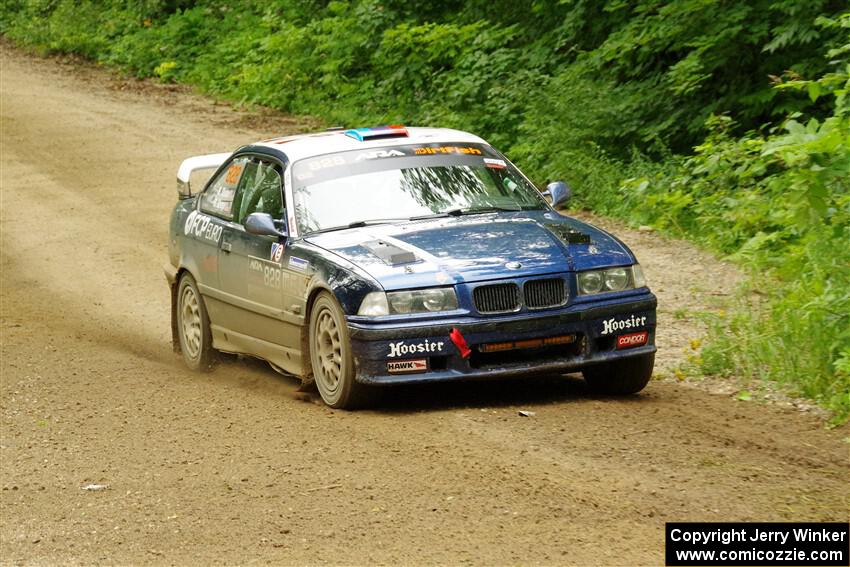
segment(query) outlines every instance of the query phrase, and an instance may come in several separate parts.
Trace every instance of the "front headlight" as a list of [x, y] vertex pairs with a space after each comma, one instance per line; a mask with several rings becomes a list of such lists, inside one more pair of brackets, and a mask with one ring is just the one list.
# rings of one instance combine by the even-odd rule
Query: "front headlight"
[[627, 288], [631, 280], [630, 270], [626, 268], [615, 268], [604, 271], [606, 289], [613, 291], [621, 291]]
[[385, 315], [389, 313], [387, 298], [385, 292], [371, 292], [364, 298], [358, 311], [358, 315], [371, 317]]
[[589, 295], [601, 293], [614, 292], [638, 288], [647, 286], [641, 267], [638, 263], [632, 266], [609, 268], [610, 269], [585, 271], [577, 273], [579, 295]]
[[457, 309], [458, 305], [456, 294], [452, 287], [446, 288], [434, 288], [419, 290], [402, 291], [385, 293], [381, 292], [370, 292], [364, 299], [358, 311], [358, 315], [367, 316], [379, 316], [393, 314], [404, 314], [449, 311]]
[[601, 271], [586, 271], [578, 274], [579, 294], [586, 295], [598, 293], [602, 291], [604, 282], [604, 278]]

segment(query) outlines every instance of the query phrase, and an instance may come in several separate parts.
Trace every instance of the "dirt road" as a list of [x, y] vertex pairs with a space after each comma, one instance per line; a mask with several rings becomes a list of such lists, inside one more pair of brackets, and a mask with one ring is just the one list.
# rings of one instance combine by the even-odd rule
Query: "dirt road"
[[[99, 72], [31, 58], [2, 47], [2, 415], [0, 441], [0, 562], [11, 564], [255, 564], [662, 564], [664, 521], [847, 520], [848, 431], [825, 431], [822, 419], [788, 408], [744, 403], [670, 381], [654, 381], [640, 396], [615, 400], [591, 397], [576, 376], [400, 389], [381, 408], [360, 412], [332, 411], [296, 393], [296, 383], [255, 362], [231, 359], [206, 376], [188, 371], [170, 349], [167, 288], [160, 267], [166, 256], [166, 224], [175, 197], [174, 178], [179, 160], [197, 153], [227, 150], [262, 137], [292, 131], [298, 125], [279, 117], [243, 115], [184, 93], [156, 87], [132, 88]], [[661, 299], [658, 361], [662, 370], [674, 367], [697, 328], [675, 313], [706, 305], [705, 292], [730, 289], [735, 272], [692, 249], [648, 235], [626, 232]], [[88, 483], [109, 485], [104, 491], [81, 490]], [[537, 412], [533, 417], [518, 417], [520, 408]], [[715, 270], [709, 279], [694, 264]]]

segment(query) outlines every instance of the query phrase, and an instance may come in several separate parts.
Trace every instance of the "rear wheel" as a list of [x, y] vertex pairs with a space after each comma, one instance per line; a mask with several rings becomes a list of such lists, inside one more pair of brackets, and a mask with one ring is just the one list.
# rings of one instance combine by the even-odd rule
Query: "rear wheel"
[[181, 351], [187, 366], [194, 370], [205, 372], [211, 369], [216, 354], [212, 346], [212, 342], [209, 319], [204, 303], [193, 277], [187, 273], [182, 276], [178, 285], [177, 302], [178, 333]]
[[593, 366], [583, 370], [583, 375], [589, 387], [596, 392], [613, 395], [626, 395], [639, 392], [646, 386], [650, 379], [653, 371], [655, 354], [650, 354], [627, 358]]
[[340, 409], [357, 407], [366, 401], [367, 387], [355, 381], [355, 369], [345, 317], [335, 298], [329, 293], [323, 292], [318, 296], [311, 310], [309, 336], [311, 361], [315, 383], [323, 400], [328, 406]]

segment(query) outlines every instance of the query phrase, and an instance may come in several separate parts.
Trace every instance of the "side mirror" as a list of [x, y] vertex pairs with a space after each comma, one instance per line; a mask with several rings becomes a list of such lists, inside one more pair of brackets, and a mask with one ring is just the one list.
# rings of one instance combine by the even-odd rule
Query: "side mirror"
[[552, 207], [555, 208], [560, 204], [567, 202], [572, 196], [571, 188], [564, 181], [556, 181], [548, 184], [546, 190], [542, 192], [542, 195], [550, 197]]
[[257, 235], [266, 236], [287, 237], [288, 233], [286, 229], [280, 230], [275, 226], [275, 222], [270, 214], [266, 213], [256, 212], [251, 214], [244, 220], [244, 225], [247, 232]]

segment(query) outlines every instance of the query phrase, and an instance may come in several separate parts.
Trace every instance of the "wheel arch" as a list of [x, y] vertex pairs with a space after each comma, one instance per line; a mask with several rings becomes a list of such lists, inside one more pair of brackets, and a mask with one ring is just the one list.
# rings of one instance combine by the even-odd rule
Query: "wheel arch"
[[324, 292], [331, 294], [338, 303], [339, 298], [332, 288], [326, 282], [319, 282], [309, 291], [306, 303], [304, 318], [304, 323], [301, 330], [301, 339], [302, 365], [303, 369], [302, 378], [302, 385], [308, 385], [313, 383], [314, 379], [309, 342], [310, 325], [310, 321], [314, 304], [319, 295]]
[[[193, 274], [185, 267], [179, 267], [175, 273], [173, 281], [169, 282], [171, 301], [171, 324], [172, 346], [174, 352], [178, 354], [182, 352], [178, 333], [177, 308], [177, 295], [180, 281], [184, 274], [188, 273], [192, 277], [197, 280]], [[203, 302], [203, 296], [199, 299]]]

